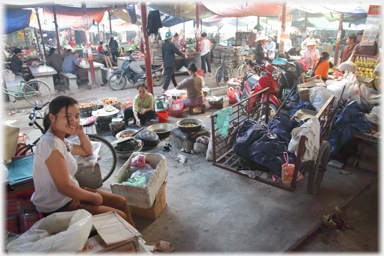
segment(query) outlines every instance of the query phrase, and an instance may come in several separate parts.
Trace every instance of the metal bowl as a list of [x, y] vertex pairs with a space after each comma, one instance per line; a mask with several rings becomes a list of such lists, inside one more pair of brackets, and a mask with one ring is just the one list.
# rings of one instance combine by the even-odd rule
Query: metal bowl
[[138, 131], [136, 130], [131, 129], [127, 129], [122, 131], [118, 133], [117, 133], [115, 137], [117, 138], [115, 139], [120, 139], [120, 136], [123, 135], [127, 134], [128, 132], [130, 135], [131, 136], [136, 132]]
[[[186, 132], [196, 132], [200, 130], [203, 124], [203, 121], [199, 119], [191, 118], [188, 118], [180, 120], [177, 123], [177, 125], [181, 131]], [[186, 124], [188, 124], [189, 123], [195, 124], [198, 126], [192, 127], [185, 127], [181, 125]]]
[[147, 130], [154, 132], [158, 135], [160, 139], [161, 139], [165, 138], [169, 136], [171, 131], [174, 127], [172, 124], [164, 123], [159, 123], [157, 124], [152, 125], [148, 127], [147, 126]]
[[134, 150], [130, 151], [122, 151], [116, 150], [116, 147], [114, 148], [117, 156], [121, 159], [127, 160], [131, 155], [133, 152], [137, 152], [142, 150], [143, 148], [144, 143], [140, 140], [136, 140], [137, 146]]

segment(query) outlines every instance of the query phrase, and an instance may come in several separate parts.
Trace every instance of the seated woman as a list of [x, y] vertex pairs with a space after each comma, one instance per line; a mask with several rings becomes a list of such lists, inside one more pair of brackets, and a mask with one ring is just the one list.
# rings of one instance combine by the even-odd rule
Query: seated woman
[[147, 87], [145, 83], [140, 83], [137, 88], [139, 93], [134, 99], [133, 104], [133, 108], [129, 107], [124, 110], [124, 114], [125, 124], [127, 125], [129, 119], [134, 118], [134, 122], [140, 127], [142, 125], [149, 125], [150, 120], [156, 117], [156, 113], [153, 108], [154, 102], [153, 95], [147, 91]]
[[247, 75], [251, 73], [256, 74], [256, 71], [254, 69], [254, 64], [252, 60], [247, 60], [246, 62], [247, 70], [243, 76], [240, 76], [235, 78], [235, 82], [242, 83], [243, 79], [244, 79], [248, 76]]
[[[78, 167], [73, 155], [79, 155], [84, 156], [92, 154], [92, 145], [79, 122], [80, 122], [78, 102], [74, 99], [66, 96], [58, 96], [49, 103], [49, 112], [44, 119], [44, 126], [46, 133], [42, 136], [37, 144], [33, 166], [33, 179], [35, 191], [30, 199], [36, 206], [38, 211], [48, 215], [55, 212], [72, 211], [79, 209], [83, 209], [95, 215], [113, 210], [123, 218], [133, 226], [134, 224], [130, 212], [128, 204], [124, 197], [99, 190], [90, 189], [85, 187], [80, 187], [74, 175], [77, 171]], [[76, 144], [66, 139], [67, 135], [77, 135], [81, 144]]]
[[314, 67], [315, 72], [315, 76], [319, 75], [321, 76], [323, 81], [326, 81], [328, 76], [328, 71], [330, 68], [335, 71], [339, 71], [340, 70], [329, 61], [329, 53], [327, 52], [322, 52], [321, 56], [318, 62], [315, 63], [315, 69]]
[[182, 100], [184, 103], [184, 108], [189, 107], [200, 105], [204, 103], [204, 98], [202, 89], [205, 85], [204, 79], [195, 72], [197, 72], [197, 68], [195, 64], [196, 63], [190, 62], [187, 68], [189, 73], [190, 77], [185, 79], [178, 84], [176, 88], [177, 90], [186, 89], [187, 91], [187, 98]]

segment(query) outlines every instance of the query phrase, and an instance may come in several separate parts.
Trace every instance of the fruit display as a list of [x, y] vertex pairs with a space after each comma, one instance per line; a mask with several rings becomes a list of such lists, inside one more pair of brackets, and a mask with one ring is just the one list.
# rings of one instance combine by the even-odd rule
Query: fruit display
[[355, 60], [355, 64], [357, 65], [357, 71], [359, 76], [362, 76], [370, 78], [375, 78], [377, 79], [378, 77], [373, 75], [373, 72], [379, 62], [379, 60], [375, 58], [365, 57], [361, 56], [357, 56]]
[[86, 104], [80, 104], [80, 108], [84, 108], [91, 107], [97, 105], [93, 102]]
[[99, 100], [98, 104], [101, 105], [109, 105], [118, 103], [120, 101], [116, 98], [106, 98]]

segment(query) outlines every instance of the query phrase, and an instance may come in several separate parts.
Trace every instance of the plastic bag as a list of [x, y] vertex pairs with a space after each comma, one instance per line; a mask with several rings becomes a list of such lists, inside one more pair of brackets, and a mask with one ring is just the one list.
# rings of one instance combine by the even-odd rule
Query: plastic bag
[[126, 181], [122, 182], [122, 184], [135, 186], [139, 186], [144, 187], [147, 180], [146, 177], [143, 177], [140, 172], [136, 172], [131, 175], [131, 177]]
[[7, 244], [7, 252], [22, 253], [47, 253], [58, 252], [75, 253], [82, 249], [88, 238], [92, 227], [92, 215], [85, 210], [81, 209], [75, 211], [54, 213], [38, 221], [27, 231], [18, 238]]
[[[295, 165], [293, 164], [289, 164], [289, 160], [288, 153], [286, 152], [284, 152], [284, 158], [286, 161], [286, 163], [282, 165], [282, 179], [283, 183], [287, 185], [291, 185], [292, 180], [293, 176], [294, 168], [295, 170]], [[298, 175], [296, 181], [298, 182], [302, 180], [304, 178], [302, 174], [298, 170]]]
[[333, 92], [324, 87], [316, 87], [309, 91], [309, 96], [311, 104], [315, 107], [316, 111], [319, 111], [332, 95], [334, 95]]
[[370, 122], [378, 125], [380, 124], [380, 106], [375, 106], [369, 114], [365, 114], [366, 119]]
[[145, 159], [145, 155], [143, 155], [139, 154], [141, 155], [136, 155], [136, 156], [132, 158], [131, 163], [131, 165], [136, 166], [145, 166], [146, 164]]
[[361, 84], [360, 88], [361, 92], [361, 105], [363, 106], [364, 110], [368, 110], [372, 109], [374, 105], [376, 105], [380, 104], [381, 98], [378, 91], [375, 90], [371, 88], [368, 88], [365, 84]]
[[184, 103], [181, 99], [175, 99], [177, 100], [173, 100], [172, 103], [171, 107], [168, 109], [169, 115], [169, 116], [178, 118], [182, 117], [183, 113]]
[[121, 105], [121, 110], [124, 112], [125, 109], [129, 107], [133, 107], [133, 102], [132, 97], [128, 97]]

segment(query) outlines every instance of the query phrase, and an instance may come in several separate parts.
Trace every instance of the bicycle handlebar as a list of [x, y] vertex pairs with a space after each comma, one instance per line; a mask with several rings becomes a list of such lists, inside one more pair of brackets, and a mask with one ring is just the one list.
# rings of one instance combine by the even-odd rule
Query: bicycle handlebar
[[35, 106], [29, 115], [29, 119], [32, 121], [29, 122], [29, 126], [33, 126], [36, 123], [37, 127], [41, 130], [43, 131], [41, 127], [36, 122], [36, 119], [44, 119], [41, 117], [36, 117], [35, 114], [36, 110], [38, 111], [42, 109], [45, 106], [51, 102], [47, 102], [40, 106], [39, 106], [37, 101], [35, 101]]

